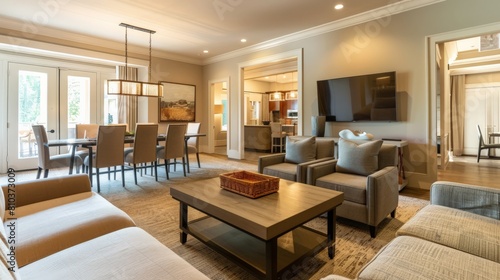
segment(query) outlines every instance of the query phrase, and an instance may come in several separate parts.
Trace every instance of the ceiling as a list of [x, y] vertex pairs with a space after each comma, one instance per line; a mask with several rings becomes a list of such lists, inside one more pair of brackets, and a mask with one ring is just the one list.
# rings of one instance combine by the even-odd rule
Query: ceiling
[[[74, 1], [65, 0], [55, 1], [23, 0], [22, 5], [16, 0], [3, 0], [0, 16], [0, 29], [24, 32], [22, 36], [39, 40], [46, 38], [56, 38], [84, 44], [101, 44], [105, 47], [123, 49], [126, 28], [118, 26], [121, 22], [156, 31], [152, 38], [152, 47], [155, 56], [165, 53], [175, 56], [201, 61], [258, 45], [263, 48], [268, 41], [278, 45], [281, 38], [336, 22], [351, 19], [355, 16], [363, 15], [372, 20], [376, 12], [381, 13], [397, 13], [443, 1], [441, 0], [308, 0], [254, 0], [250, 1], [236, 0], [162, 0], [96, 0]], [[128, 44], [143, 47], [149, 47], [149, 34], [134, 30], [128, 30]], [[340, 2], [346, 6], [339, 11], [333, 7]], [[400, 4], [397, 9], [389, 7]], [[240, 39], [247, 39], [244, 44]]]
[[450, 74], [467, 74], [491, 72], [495, 72], [500, 71], [500, 34], [485, 34], [485, 35], [448, 42], [446, 44], [446, 49], [450, 58], [449, 63]]

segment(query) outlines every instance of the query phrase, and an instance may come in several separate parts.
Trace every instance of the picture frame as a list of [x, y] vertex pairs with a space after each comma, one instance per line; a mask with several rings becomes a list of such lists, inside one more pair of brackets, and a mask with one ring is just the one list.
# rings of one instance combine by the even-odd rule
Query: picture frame
[[159, 101], [159, 122], [195, 122], [196, 104], [196, 85], [168, 82], [160, 82], [163, 86], [163, 95]]

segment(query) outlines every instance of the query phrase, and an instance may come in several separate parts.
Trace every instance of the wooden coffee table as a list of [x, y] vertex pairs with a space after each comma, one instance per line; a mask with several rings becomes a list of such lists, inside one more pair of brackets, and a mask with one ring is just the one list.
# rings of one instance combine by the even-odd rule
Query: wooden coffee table
[[[187, 240], [187, 234], [191, 235], [244, 268], [255, 274], [258, 278], [276, 279], [289, 269], [293, 269], [292, 265], [313, 255], [327, 246], [330, 259], [334, 257], [335, 247], [335, 208], [343, 202], [343, 193], [313, 186], [280, 179], [280, 187], [278, 192], [255, 199], [249, 198], [220, 188], [220, 178], [206, 179], [179, 186], [171, 186], [170, 193], [172, 197], [180, 202], [180, 241], [183, 245]], [[319, 216], [327, 212], [327, 233], [320, 232], [302, 225]], [[188, 221], [188, 206], [196, 209], [208, 215], [201, 218]]]

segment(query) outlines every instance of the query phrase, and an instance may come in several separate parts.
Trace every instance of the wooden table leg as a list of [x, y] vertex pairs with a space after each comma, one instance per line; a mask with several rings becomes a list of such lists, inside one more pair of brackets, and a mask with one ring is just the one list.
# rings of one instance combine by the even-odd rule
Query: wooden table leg
[[270, 240], [266, 241], [266, 246], [265, 244], [266, 250], [266, 279], [277, 279], [277, 249], [278, 247], [277, 242], [277, 238], [273, 238]]
[[188, 221], [187, 222], [188, 216], [188, 207], [186, 203], [180, 202], [180, 215], [179, 219], [180, 223], [180, 230], [181, 228], [180, 235], [180, 240], [181, 244], [185, 244], [187, 240], [187, 235], [184, 230], [187, 229]]
[[335, 255], [336, 235], [336, 222], [335, 218], [336, 214], [336, 209], [333, 209], [327, 212], [327, 228], [328, 248], [328, 254], [330, 259], [333, 259]]

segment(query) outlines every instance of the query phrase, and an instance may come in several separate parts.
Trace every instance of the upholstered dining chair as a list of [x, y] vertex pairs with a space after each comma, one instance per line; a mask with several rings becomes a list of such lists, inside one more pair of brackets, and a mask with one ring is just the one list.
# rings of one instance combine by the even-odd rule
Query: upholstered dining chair
[[[197, 154], [196, 155], [198, 166], [198, 168], [201, 168], [199, 156], [199, 137], [190, 137], [187, 142], [187, 147], [188, 155], [193, 153]], [[200, 123], [188, 123], [187, 126], [187, 134], [191, 133], [195, 134], [199, 133], [200, 129]]]
[[[44, 170], [44, 178], [48, 178], [49, 170], [52, 169], [62, 167], [69, 167], [71, 159], [71, 153], [60, 154], [51, 156], [49, 147], [46, 144], [48, 143], [48, 139], [45, 127], [42, 125], [32, 125], [32, 129], [35, 136], [37, 147], [38, 145], [38, 164], [37, 179], [39, 179], [41, 175], [42, 170]], [[77, 172], [82, 164], [82, 158], [78, 156], [74, 156], [75, 164]]]
[[[85, 166], [88, 168], [91, 160], [92, 168], [96, 170], [95, 174], [89, 167], [90, 176], [96, 175], [98, 192], [100, 192], [100, 168], [107, 168], [121, 166], [122, 182], [122, 186], [125, 187], [124, 168], [124, 141], [126, 129], [126, 125], [99, 125], [96, 143], [96, 152], [92, 154], [92, 159], [87, 156], [84, 161]], [[103, 173], [108, 173], [112, 172], [108, 169], [108, 171]], [[116, 169], [112, 171], [116, 173]]]
[[[83, 138], [92, 139], [96, 139], [97, 137], [99, 125], [97, 124], [76, 124], [75, 127], [75, 135], [77, 139], [85, 139]], [[78, 147], [75, 152], [79, 156], [84, 160], [87, 155], [88, 157], [89, 152], [88, 148], [84, 147]], [[95, 153], [95, 147], [92, 147], [92, 148]], [[84, 166], [85, 165], [82, 165], [82, 170]]]
[[[187, 129], [187, 124], [170, 124], [167, 126], [164, 145], [157, 147], [157, 158], [164, 160], [166, 175], [167, 179], [169, 179], [169, 165], [173, 164], [176, 165], [177, 163], [176, 159], [181, 157], [184, 176], [186, 176], [185, 155], [185, 140], [184, 140]], [[172, 158], [174, 161], [173, 163], [169, 163]]]
[[477, 158], [477, 162], [479, 162], [481, 153], [482, 150], [487, 149], [488, 151], [488, 157], [490, 157], [491, 153], [491, 149], [493, 149], [500, 148], [500, 143], [490, 143], [486, 144], [484, 141], [481, 130], [479, 125], [477, 125], [478, 136], [479, 140]]
[[[137, 164], [150, 163], [154, 168], [155, 180], [158, 181], [157, 172], [157, 158], [156, 156], [157, 146], [158, 124], [141, 124], [137, 123], [135, 130], [135, 136], [133, 146], [129, 148], [125, 148], [124, 153], [124, 159], [125, 163], [132, 164], [134, 173], [134, 181], [137, 186]], [[147, 168], [150, 166], [138, 166], [141, 168]]]

